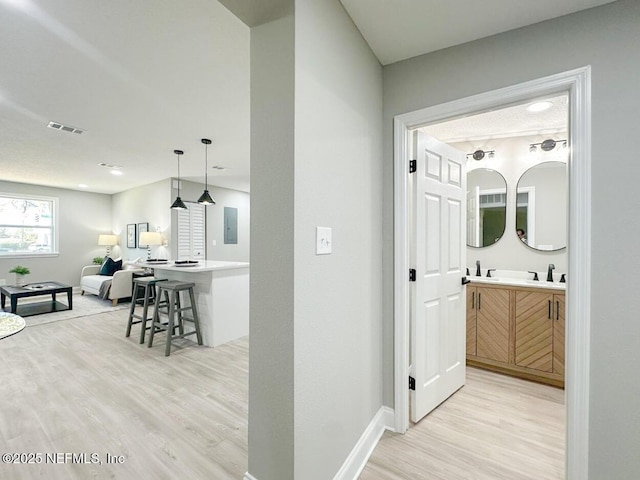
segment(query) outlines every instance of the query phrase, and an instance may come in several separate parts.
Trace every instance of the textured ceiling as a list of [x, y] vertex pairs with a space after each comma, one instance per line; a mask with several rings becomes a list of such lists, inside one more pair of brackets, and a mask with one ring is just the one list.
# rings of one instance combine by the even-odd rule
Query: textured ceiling
[[567, 132], [568, 126], [568, 95], [562, 95], [544, 99], [553, 103], [550, 108], [541, 112], [531, 112], [526, 109], [533, 101], [488, 112], [439, 123], [421, 128], [427, 134], [444, 142], [453, 143], [499, 138], [562, 133]]

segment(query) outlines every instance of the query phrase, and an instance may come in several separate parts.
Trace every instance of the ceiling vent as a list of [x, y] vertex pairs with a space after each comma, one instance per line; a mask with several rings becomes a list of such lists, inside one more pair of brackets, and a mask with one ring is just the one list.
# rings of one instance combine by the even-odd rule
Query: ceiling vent
[[78, 128], [66, 125], [56, 122], [51, 121], [50, 123], [49, 121], [48, 127], [54, 129], [69, 132], [69, 133], [82, 134], [85, 130]]

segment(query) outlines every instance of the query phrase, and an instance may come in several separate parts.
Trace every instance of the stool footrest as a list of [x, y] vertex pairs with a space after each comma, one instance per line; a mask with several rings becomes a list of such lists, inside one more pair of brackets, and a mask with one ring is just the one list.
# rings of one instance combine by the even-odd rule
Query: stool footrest
[[178, 335], [173, 335], [171, 339], [184, 338], [190, 335], [196, 334], [198, 333], [194, 330], [195, 331], [185, 333]]

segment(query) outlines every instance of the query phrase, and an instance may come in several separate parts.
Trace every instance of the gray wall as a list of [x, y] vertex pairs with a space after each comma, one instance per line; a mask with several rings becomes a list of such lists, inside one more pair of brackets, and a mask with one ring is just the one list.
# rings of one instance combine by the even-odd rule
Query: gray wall
[[[382, 80], [381, 67], [337, 0], [297, 1], [295, 15], [251, 29], [252, 166], [251, 337], [249, 384], [249, 473], [259, 480], [303, 479], [308, 480], [333, 478], [382, 404], [381, 299], [382, 224], [380, 191], [382, 184]], [[315, 256], [315, 226], [333, 228], [333, 255]]]
[[111, 196], [102, 194], [0, 181], [0, 192], [11, 194], [41, 195], [58, 198], [58, 229], [59, 255], [46, 257], [0, 258], [0, 279], [5, 279], [8, 284], [13, 284], [15, 279], [8, 271], [18, 264], [29, 267], [31, 272], [25, 280], [31, 282], [54, 280], [74, 286], [79, 286], [82, 267], [91, 264], [94, 257], [105, 255], [105, 248], [97, 245], [99, 234], [111, 233]]
[[251, 208], [253, 216], [251, 231], [250, 320], [248, 448], [249, 452], [248, 471], [258, 480], [284, 480], [293, 478], [294, 460], [294, 260], [293, 252], [294, 244], [294, 28], [294, 16], [290, 16], [251, 29], [251, 175], [252, 179]]
[[[206, 206], [207, 238], [207, 260], [236, 261], [243, 261], [248, 262], [250, 258], [250, 193], [209, 185], [209, 191], [216, 204]], [[238, 208], [238, 244], [224, 244], [224, 207]], [[183, 200], [195, 202], [203, 192], [204, 186], [203, 184], [186, 181], [182, 181], [181, 196]], [[175, 199], [178, 190], [173, 190], [171, 202]], [[212, 245], [215, 240], [216, 246]]]
[[[172, 222], [176, 221], [175, 213], [169, 208], [178, 192], [172, 188], [172, 178], [129, 190], [113, 195], [113, 232], [120, 235], [120, 251], [124, 259], [147, 258], [147, 249], [130, 249], [126, 247], [126, 224], [148, 222], [150, 231], [155, 231], [158, 227], [167, 242], [166, 246], [152, 247], [151, 254], [154, 258], [173, 258], [175, 239], [173, 235]], [[242, 261], [249, 261], [250, 240], [249, 235], [250, 213], [248, 193], [209, 185], [209, 190], [217, 205], [206, 206], [207, 224], [207, 260]], [[238, 245], [224, 245], [223, 228], [223, 213], [225, 205], [238, 208]], [[181, 198], [185, 201], [195, 202], [203, 192], [203, 184], [181, 180]], [[212, 240], [217, 240], [217, 246], [213, 246]]]
[[161, 246], [152, 248], [151, 253], [152, 258], [171, 258], [171, 213], [170, 206], [173, 201], [171, 197], [170, 179], [161, 181], [128, 190], [112, 195], [113, 208], [112, 221], [114, 233], [120, 235], [120, 250], [123, 258], [127, 260], [143, 259], [147, 258], [147, 249], [137, 248], [133, 249], [127, 248], [127, 237], [126, 228], [128, 224], [149, 223], [149, 231], [156, 231], [156, 227], [160, 227], [160, 231], [168, 243], [168, 247]]
[[[382, 276], [382, 200], [379, 193], [382, 186], [382, 68], [337, 0], [296, 1], [295, 26], [295, 333], [295, 479], [322, 480], [333, 478], [382, 404]], [[331, 255], [315, 256], [315, 226], [332, 227], [333, 251]]]
[[[385, 254], [385, 278], [392, 278], [393, 254], [392, 248], [393, 216], [392, 122], [395, 115], [588, 65], [592, 65], [592, 284], [591, 315], [590, 436], [589, 468], [591, 480], [631, 479], [640, 477], [640, 419], [638, 412], [640, 384], [637, 380], [637, 366], [640, 362], [640, 325], [638, 321], [637, 292], [634, 287], [640, 260], [636, 241], [640, 236], [640, 224], [637, 213], [640, 206], [636, 186], [640, 171], [637, 161], [637, 114], [640, 109], [640, 55], [640, 1], [621, 0], [611, 4], [394, 64], [384, 68], [385, 182], [384, 186]], [[392, 282], [387, 282], [385, 290], [385, 404], [393, 404], [393, 347]]]

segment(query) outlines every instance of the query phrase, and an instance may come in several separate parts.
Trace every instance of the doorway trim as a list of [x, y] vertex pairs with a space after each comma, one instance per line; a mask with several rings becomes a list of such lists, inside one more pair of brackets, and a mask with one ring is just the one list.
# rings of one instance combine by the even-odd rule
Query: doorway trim
[[568, 230], [568, 265], [566, 341], [565, 375], [565, 403], [567, 423], [566, 442], [566, 480], [586, 480], [588, 476], [590, 329], [591, 318], [591, 257], [591, 66], [581, 68], [534, 80], [395, 116], [394, 123], [394, 430], [402, 434], [409, 428], [409, 401], [408, 378], [410, 369], [409, 346], [410, 301], [409, 296], [409, 188], [408, 179], [411, 129], [465, 115], [475, 114], [542, 96], [569, 91], [569, 137], [571, 153], [568, 163], [569, 193]]

